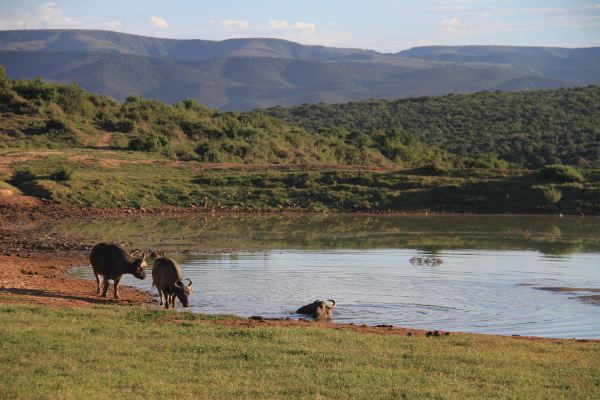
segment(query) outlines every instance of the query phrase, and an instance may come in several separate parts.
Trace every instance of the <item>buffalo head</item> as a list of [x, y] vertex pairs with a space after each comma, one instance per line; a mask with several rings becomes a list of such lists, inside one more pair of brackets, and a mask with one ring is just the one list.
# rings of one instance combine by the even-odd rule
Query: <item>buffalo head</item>
[[[297, 310], [297, 313], [310, 315], [316, 319], [328, 319], [332, 318], [333, 314], [336, 304], [335, 300], [330, 299], [326, 301], [316, 300], [312, 303], [304, 306]], [[331, 305], [330, 305], [326, 302], [331, 302]]]
[[174, 289], [174, 293], [184, 307], [189, 307], [189, 296], [192, 292], [192, 279], [187, 279], [189, 282], [187, 286], [185, 286], [182, 280], [178, 280], [175, 284]]

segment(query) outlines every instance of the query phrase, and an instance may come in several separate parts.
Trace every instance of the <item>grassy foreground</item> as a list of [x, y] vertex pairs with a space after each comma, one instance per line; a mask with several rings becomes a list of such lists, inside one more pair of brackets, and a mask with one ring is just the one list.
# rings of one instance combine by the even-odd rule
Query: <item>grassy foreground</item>
[[596, 399], [600, 389], [600, 343], [567, 341], [551, 342], [517, 340], [512, 338], [477, 335], [452, 335], [445, 337], [416, 337], [364, 334], [313, 326], [289, 328], [240, 328], [202, 322], [212, 317], [182, 313], [176, 314], [180, 322], [169, 322], [165, 312], [111, 306], [88, 308], [52, 308], [24, 305], [0, 304], [0, 398], [25, 399], [201, 398], [214, 399], [247, 398], [314, 398], [465, 399], [469, 398]]

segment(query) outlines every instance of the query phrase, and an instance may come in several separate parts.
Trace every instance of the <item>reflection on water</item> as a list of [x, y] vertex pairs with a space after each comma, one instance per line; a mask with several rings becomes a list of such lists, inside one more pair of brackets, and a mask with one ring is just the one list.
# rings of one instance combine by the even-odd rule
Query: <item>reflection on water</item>
[[[70, 234], [95, 241], [106, 240], [129, 242], [147, 247], [202, 249], [208, 252], [178, 258], [187, 277], [193, 279], [195, 291], [191, 299], [194, 309], [199, 312], [280, 317], [292, 316], [295, 309], [316, 299], [332, 298], [338, 301], [335, 321], [375, 324], [381, 323], [420, 328], [490, 333], [590, 338], [600, 338], [600, 307], [572, 298], [574, 294], [537, 290], [538, 286], [600, 288], [600, 220], [592, 218], [516, 217], [440, 217], [304, 216], [299, 218], [271, 217], [146, 220], [121, 221], [112, 231], [104, 233], [96, 222], [62, 228], [72, 230]], [[437, 266], [413, 266], [409, 261], [412, 256], [435, 255], [443, 258], [444, 264]], [[152, 291], [151, 280], [141, 281], [130, 278], [123, 282]], [[91, 269], [87, 268], [81, 273], [91, 277]]]
[[44, 230], [68, 235], [74, 239], [90, 242], [107, 241], [121, 243], [130, 243], [132, 247], [157, 247], [174, 250], [204, 250], [211, 251], [281, 249], [328, 249], [413, 248], [433, 252], [446, 249], [538, 250], [546, 254], [565, 254], [600, 250], [600, 217], [508, 216], [471, 216], [453, 215], [433, 216], [411, 215], [389, 216], [367, 215], [329, 215], [265, 216], [257, 215], [209, 216], [161, 217], [156, 216], [123, 220], [72, 221], [46, 226]]

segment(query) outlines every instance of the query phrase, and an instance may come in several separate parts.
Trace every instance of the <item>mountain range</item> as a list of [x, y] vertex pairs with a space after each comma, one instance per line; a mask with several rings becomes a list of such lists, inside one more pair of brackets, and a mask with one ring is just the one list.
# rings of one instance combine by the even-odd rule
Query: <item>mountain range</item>
[[284, 40], [263, 38], [232, 39], [220, 41], [161, 39], [107, 31], [85, 30], [14, 30], [0, 32], [0, 61], [11, 78], [30, 78], [38, 76], [50, 81], [66, 82], [75, 81], [90, 91], [102, 93], [121, 100], [133, 95], [173, 102], [193, 98], [208, 106], [223, 110], [245, 110], [279, 105], [288, 106], [306, 103], [334, 103], [373, 98], [390, 99], [496, 90], [511, 91], [556, 88], [600, 83], [600, 48], [568, 48], [493, 46], [430, 46], [414, 48], [396, 53], [381, 53], [370, 50], [304, 45]]

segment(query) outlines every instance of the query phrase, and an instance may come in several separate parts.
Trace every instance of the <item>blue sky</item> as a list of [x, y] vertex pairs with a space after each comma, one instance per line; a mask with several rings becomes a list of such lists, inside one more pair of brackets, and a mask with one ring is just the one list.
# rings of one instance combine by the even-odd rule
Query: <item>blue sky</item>
[[158, 37], [211, 39], [216, 40], [239, 37], [276, 37], [308, 44], [321, 44], [331, 46], [367, 48], [387, 52], [393, 52], [416, 46], [436, 44], [444, 45], [489, 44], [582, 47], [600, 46], [600, 1], [573, 0], [569, 1], [466, 0], [458, 1], [434, 0], [412, 1], [377, 0], [200, 0], [101, 0], [97, 1], [71, 0], [40, 1], [34, 0], [0, 0], [0, 29], [78, 28], [85, 29], [105, 29]]

